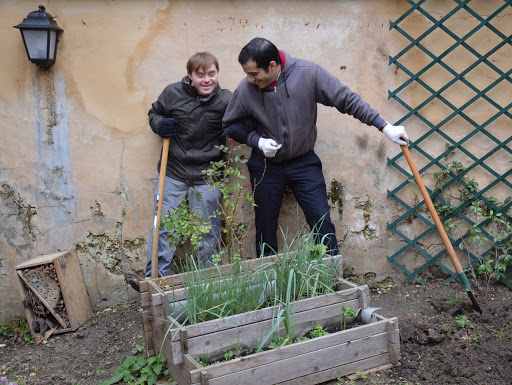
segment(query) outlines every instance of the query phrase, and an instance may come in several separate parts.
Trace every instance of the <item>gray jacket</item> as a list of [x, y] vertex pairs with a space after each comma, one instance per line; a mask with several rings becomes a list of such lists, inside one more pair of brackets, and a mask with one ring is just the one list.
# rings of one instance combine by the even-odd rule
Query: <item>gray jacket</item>
[[317, 136], [317, 103], [329, 106], [335, 107], [342, 113], [350, 114], [365, 124], [381, 127], [384, 122], [377, 111], [373, 109], [362, 99], [360, 95], [352, 91], [337, 78], [322, 67], [309, 61], [294, 58], [285, 52], [286, 60], [284, 68], [277, 82], [276, 87], [269, 86], [263, 90], [244, 79], [238, 85], [229, 104], [223, 119], [223, 127], [225, 128], [237, 121], [250, 117], [254, 119], [253, 130], [248, 134], [247, 144], [256, 148], [260, 137], [271, 138], [284, 145], [270, 161], [280, 162], [303, 155], [314, 149]]
[[[177, 120], [177, 133], [171, 137], [169, 148], [166, 175], [189, 185], [206, 184], [202, 171], [211, 168], [210, 162], [220, 160], [224, 154], [214, 146], [224, 143], [220, 136], [222, 132], [222, 118], [232, 94], [229, 90], [223, 89], [218, 86], [209, 96], [200, 96], [192, 85], [189, 77], [185, 76], [181, 82], [168, 85], [154, 103], [148, 113], [149, 117], [149, 123], [153, 131], [157, 133], [158, 122], [165, 117], [171, 117]], [[160, 169], [161, 157], [157, 167]]]

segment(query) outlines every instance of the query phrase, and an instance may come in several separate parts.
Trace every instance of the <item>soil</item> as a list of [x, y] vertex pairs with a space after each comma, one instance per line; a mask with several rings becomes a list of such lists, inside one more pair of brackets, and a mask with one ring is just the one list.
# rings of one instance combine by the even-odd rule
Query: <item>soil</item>
[[[507, 287], [495, 285], [486, 292], [473, 288], [475, 296], [484, 313], [475, 312], [463, 286], [457, 283], [447, 285], [438, 279], [424, 285], [404, 284], [379, 288], [370, 284], [372, 306], [382, 307], [378, 312], [387, 318], [398, 317], [401, 336], [401, 353], [400, 366], [370, 374], [359, 373], [360, 379], [345, 378], [328, 382], [322, 385], [347, 384], [363, 385], [368, 384], [448, 385], [453, 384], [511, 385], [512, 381], [512, 293]], [[19, 384], [81, 384], [99, 384], [112, 376], [115, 368], [121, 364], [137, 345], [143, 345], [141, 308], [137, 302], [105, 309], [95, 313], [91, 319], [75, 331], [51, 336], [45, 343], [37, 344], [28, 342], [19, 335], [5, 337], [0, 335], [0, 377], [5, 376], [10, 380]], [[468, 318], [465, 327], [457, 326], [455, 322], [464, 316]]]

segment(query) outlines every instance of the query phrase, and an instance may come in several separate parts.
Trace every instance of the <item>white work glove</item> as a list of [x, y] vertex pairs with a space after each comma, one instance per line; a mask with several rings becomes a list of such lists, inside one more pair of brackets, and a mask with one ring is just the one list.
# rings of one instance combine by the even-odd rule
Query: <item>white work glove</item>
[[385, 123], [387, 123], [383, 129], [382, 132], [392, 141], [400, 145], [407, 146], [409, 142], [409, 140], [406, 132], [404, 127], [402, 126], [394, 126], [387, 122]]
[[277, 151], [283, 146], [275, 141], [276, 140], [264, 138], [260, 138], [258, 142], [258, 146], [260, 150], [264, 153], [265, 157], [270, 158], [274, 157], [275, 156]]

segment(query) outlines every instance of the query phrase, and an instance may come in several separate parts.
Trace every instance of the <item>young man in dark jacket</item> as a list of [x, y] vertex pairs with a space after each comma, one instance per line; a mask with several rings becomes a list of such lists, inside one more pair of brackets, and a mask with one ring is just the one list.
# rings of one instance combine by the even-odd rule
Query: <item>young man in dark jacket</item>
[[[162, 200], [162, 215], [166, 215], [170, 209], [176, 210], [183, 200], [187, 199], [191, 211], [197, 210], [205, 220], [210, 222], [211, 230], [198, 251], [203, 266], [208, 266], [211, 254], [217, 251], [220, 235], [221, 220], [213, 215], [214, 211], [218, 210], [221, 197], [220, 190], [212, 191], [206, 182], [202, 171], [210, 168], [210, 162], [220, 160], [224, 154], [214, 146], [222, 143], [222, 118], [232, 95], [230, 91], [221, 88], [218, 83], [219, 64], [215, 56], [207, 52], [201, 52], [193, 55], [187, 62], [187, 74], [181, 81], [167, 86], [149, 110], [149, 123], [152, 130], [162, 138], [170, 138], [165, 185]], [[169, 249], [168, 230], [162, 229], [159, 235], [158, 260], [158, 277], [170, 275], [175, 248]], [[146, 277], [151, 277], [151, 263], [152, 235], [147, 250], [148, 261], [146, 271]], [[156, 198], [160, 175], [158, 175], [154, 190], [154, 206], [156, 210]], [[161, 158], [156, 169], [160, 170]]]
[[[286, 186], [290, 187], [303, 211], [308, 225], [322, 236], [325, 235], [324, 242], [331, 254], [338, 254], [338, 249], [334, 226], [330, 218], [324, 177], [320, 160], [314, 151], [317, 134], [317, 103], [337, 108], [341, 113], [349, 114], [366, 124], [375, 126], [395, 143], [406, 145], [408, 140], [404, 127], [390, 125], [356, 93], [352, 91], [324, 68], [312, 62], [291, 57], [288, 53], [278, 50], [274, 44], [264, 38], [254, 38], [240, 52], [238, 60], [247, 76], [238, 86], [229, 104], [223, 119], [226, 134], [238, 141], [254, 147], [248, 165], [252, 184], [257, 183], [255, 190], [256, 244], [258, 255], [275, 254], [278, 250], [276, 234], [280, 209]], [[241, 129], [232, 123], [251, 117], [255, 122], [251, 131]]]

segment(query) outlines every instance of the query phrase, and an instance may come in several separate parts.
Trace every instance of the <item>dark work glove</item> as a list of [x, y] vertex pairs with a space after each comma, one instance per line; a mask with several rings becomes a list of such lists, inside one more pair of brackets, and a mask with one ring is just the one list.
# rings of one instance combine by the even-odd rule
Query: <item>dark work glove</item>
[[227, 136], [242, 144], [246, 144], [248, 133], [249, 135], [249, 129], [243, 121], [239, 121], [227, 127], [222, 134], [220, 138], [224, 138]]
[[176, 127], [177, 121], [173, 118], [163, 118], [158, 122], [157, 127], [157, 134], [163, 138], [168, 138], [172, 136], [176, 133]]

